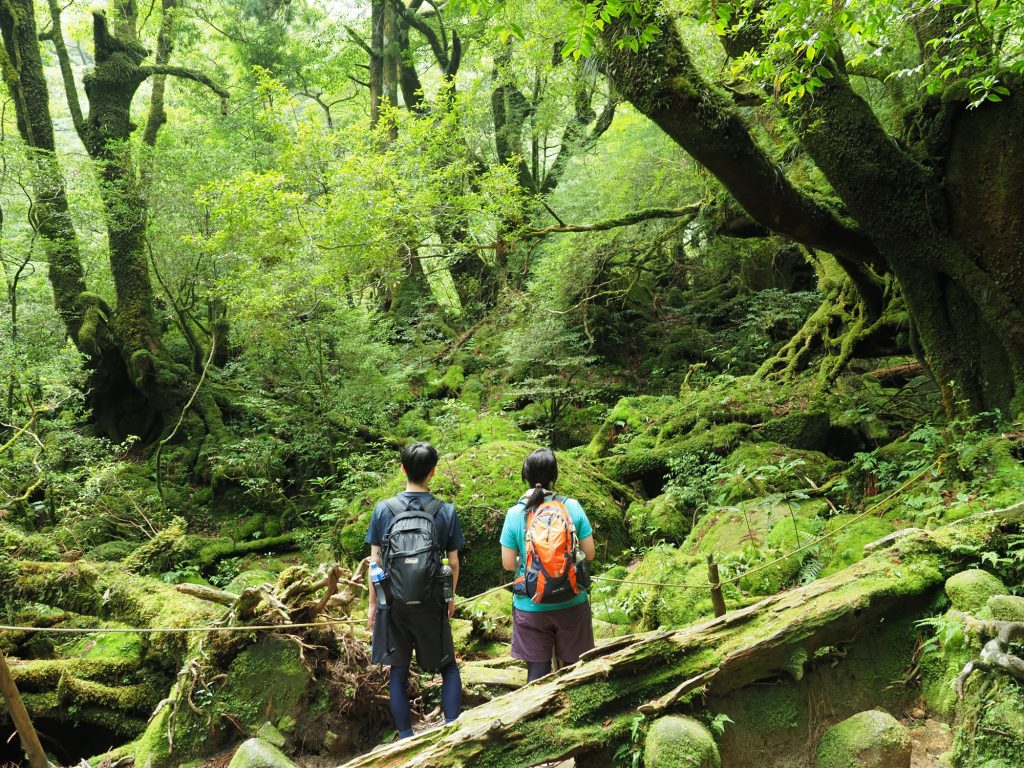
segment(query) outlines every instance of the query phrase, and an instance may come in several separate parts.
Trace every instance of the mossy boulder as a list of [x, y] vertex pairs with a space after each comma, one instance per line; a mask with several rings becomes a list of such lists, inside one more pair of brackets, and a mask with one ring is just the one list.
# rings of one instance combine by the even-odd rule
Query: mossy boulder
[[[807, 525], [817, 531], [820, 524], [819, 519], [828, 508], [827, 502], [816, 499], [803, 500], [790, 504], [769, 498], [741, 502], [737, 505], [718, 508], [705, 515], [692, 530], [687, 538], [684, 548], [691, 553], [708, 554], [738, 552], [749, 546], [760, 547], [767, 543], [769, 534], [779, 522], [796, 516], [797, 520], [818, 520]], [[777, 537], [780, 541], [786, 536], [785, 527], [779, 527]]]
[[852, 716], [828, 730], [819, 742], [817, 750], [817, 768], [910, 768], [912, 744], [907, 728], [885, 711], [870, 710]]
[[297, 768], [296, 764], [289, 759], [280, 749], [269, 741], [262, 738], [251, 738], [241, 744], [234, 754], [227, 768]]
[[793, 448], [778, 442], [741, 443], [721, 462], [720, 473], [727, 481], [722, 493], [723, 500], [730, 504], [771, 493], [782, 493], [808, 488], [811, 482], [820, 486], [839, 469], [839, 464], [820, 452]]
[[[649, 548], [636, 568], [623, 577], [629, 581], [620, 586], [615, 601], [641, 629], [654, 629], [660, 627], [679, 627], [713, 615], [709, 589], [708, 570], [705, 558], [688, 555], [671, 545], [664, 544]], [[697, 585], [696, 588], [659, 587], [653, 584]], [[595, 614], [600, 613], [595, 602]]]
[[984, 608], [990, 597], [997, 595], [1005, 595], [1008, 591], [999, 578], [985, 571], [977, 569], [969, 569], [953, 575], [946, 581], [945, 589], [955, 609], [967, 612], [972, 614]]
[[102, 543], [86, 552], [85, 559], [100, 562], [116, 562], [125, 560], [128, 557], [139, 547], [139, 543], [123, 540], [116, 540]]
[[994, 620], [1024, 622], [1024, 597], [1007, 595], [993, 595], [986, 601], [986, 607]]
[[674, 543], [681, 543], [686, 537], [692, 526], [692, 516], [679, 502], [673, 494], [662, 494], [655, 498], [647, 501], [637, 501], [632, 503], [627, 510], [626, 516], [633, 539], [639, 543], [646, 543], [647, 538], [653, 541], [661, 539]]
[[764, 422], [755, 433], [761, 439], [797, 449], [820, 451], [827, 449], [830, 424], [829, 413], [821, 411], [808, 411], [791, 413]]
[[711, 733], [698, 721], [691, 718], [678, 716], [667, 716], [659, 719], [651, 726], [646, 735], [644, 753], [644, 765], [648, 768], [720, 768], [721, 761], [717, 746]]
[[[135, 627], [178, 627], [207, 625], [224, 611], [222, 607], [181, 593], [173, 586], [154, 579], [131, 574], [109, 567], [103, 574], [99, 584], [103, 597], [103, 616]], [[143, 661], [167, 672], [177, 672], [184, 658], [191, 638], [185, 633], [159, 633], [141, 636], [141, 648]]]
[[835, 532], [833, 536], [822, 543], [819, 557], [826, 564], [820, 575], [830, 575], [864, 558], [864, 546], [893, 532], [894, 527], [891, 521], [871, 515], [857, 519], [857, 515], [841, 514], [829, 518], [825, 525], [825, 533], [831, 534]]
[[[520, 475], [523, 460], [537, 446], [523, 441], [499, 440], [472, 447], [452, 459], [444, 459], [439, 465], [431, 489], [439, 497], [455, 504], [467, 544], [460, 553], [459, 594], [469, 596], [500, 583], [504, 576], [500, 561], [499, 537], [507, 509], [517, 501], [525, 490]], [[599, 559], [613, 556], [630, 545], [623, 508], [636, 497], [629, 489], [610, 481], [588, 461], [563, 452], [558, 452], [559, 478], [556, 488], [559, 492], [578, 499], [593, 525]], [[347, 523], [341, 531], [340, 541], [343, 552], [353, 559], [361, 558], [369, 548], [363, 543], [375, 500], [393, 495], [404, 488], [402, 475], [397, 474], [392, 481], [355, 499], [350, 506]]]
[[433, 380], [428, 387], [427, 395], [434, 398], [457, 397], [461, 390], [465, 377], [465, 372], [461, 365], [455, 364], [448, 367], [443, 374], [438, 378]]
[[[627, 443], [644, 434], [650, 424], [654, 423], [678, 402], [676, 398], [665, 396], [640, 396], [623, 398], [608, 412], [602, 424], [594, 435], [588, 447], [588, 451], [593, 458], [604, 457], [615, 447], [621, 443]], [[646, 447], [654, 447], [652, 442]]]

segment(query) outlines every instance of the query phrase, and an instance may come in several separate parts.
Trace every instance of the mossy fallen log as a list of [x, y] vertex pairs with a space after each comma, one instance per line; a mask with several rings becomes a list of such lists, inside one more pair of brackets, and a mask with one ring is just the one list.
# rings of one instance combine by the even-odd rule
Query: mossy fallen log
[[152, 684], [142, 683], [127, 685], [111, 685], [77, 678], [65, 673], [59, 679], [56, 690], [59, 701], [67, 706], [77, 707], [92, 706], [116, 712], [133, 713], [147, 716], [160, 700], [163, 694]]
[[[145, 730], [147, 720], [145, 716], [134, 716], [118, 711], [96, 706], [77, 706], [69, 710], [69, 705], [61, 700], [55, 691], [45, 693], [27, 693], [23, 697], [26, 708], [31, 714], [34, 720], [45, 719], [68, 723], [95, 725], [126, 739], [135, 738]], [[6, 709], [0, 701], [0, 720], [7, 718]]]
[[1007, 524], [1019, 524], [1024, 518], [1023, 502], [1005, 510], [982, 513], [930, 532], [912, 533], [838, 573], [703, 624], [625, 637], [589, 652], [579, 664], [464, 713], [457, 723], [380, 749], [347, 763], [345, 768], [419, 765], [494, 766], [532, 765], [607, 750], [628, 740], [629, 724], [637, 709], [651, 715], [683, 708], [698, 694], [723, 695], [761, 680], [787, 675], [800, 678], [808, 660], [825, 647], [839, 645], [914, 606], [930, 600], [949, 574], [957, 570], [966, 544], [975, 547]]
[[121, 682], [138, 671], [139, 665], [136, 659], [49, 659], [27, 660], [10, 659], [12, 676], [22, 692], [42, 692], [54, 690], [63, 676], [71, 674], [74, 678], [113, 685]]

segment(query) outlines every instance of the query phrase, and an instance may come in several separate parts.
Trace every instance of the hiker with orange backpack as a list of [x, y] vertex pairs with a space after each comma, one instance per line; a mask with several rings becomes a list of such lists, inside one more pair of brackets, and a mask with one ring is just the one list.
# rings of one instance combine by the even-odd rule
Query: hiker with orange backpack
[[530, 489], [507, 513], [500, 538], [503, 568], [517, 573], [513, 588], [513, 628], [511, 656], [527, 663], [528, 683], [551, 672], [553, 653], [562, 664], [574, 664], [583, 652], [594, 647], [591, 612], [587, 591], [589, 584], [585, 561], [595, 556], [595, 546], [590, 523], [578, 500], [555, 494], [552, 489], [558, 476], [557, 458], [549, 448], [541, 448], [532, 452], [523, 463], [522, 477]]

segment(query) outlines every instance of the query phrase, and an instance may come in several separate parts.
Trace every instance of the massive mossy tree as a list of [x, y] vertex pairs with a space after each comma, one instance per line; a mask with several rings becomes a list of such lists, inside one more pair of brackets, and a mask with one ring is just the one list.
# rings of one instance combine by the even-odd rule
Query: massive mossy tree
[[[873, 4], [875, 30], [869, 14], [832, 3], [760, 1], [720, 7], [715, 21], [727, 55], [748, 64], [766, 102], [785, 120], [830, 187], [822, 193], [794, 182], [769, 148], [764, 146], [727, 92], [704, 76], [692, 60], [678, 28], [678, 16], [663, 2], [589, 2], [589, 22], [603, 44], [600, 56], [619, 91], [715, 176], [758, 224], [808, 247], [832, 253], [856, 280], [869, 304], [877, 296], [876, 277], [892, 274], [898, 281], [921, 352], [943, 393], [947, 410], [980, 411], [1019, 405], [1024, 394], [1024, 256], [1021, 244], [1021, 194], [1024, 190], [1024, 111], [1012, 49], [1019, 39], [1019, 20], [986, 4], [933, 3]], [[865, 96], [864, 80], [878, 78], [887, 83], [900, 76], [923, 89], [886, 106], [893, 118], [885, 121]], [[870, 57], [861, 53], [873, 34], [882, 40]], [[952, 83], [942, 81], [953, 72], [960, 78]]]
[[[117, 26], [111, 31], [104, 13], [93, 13], [94, 68], [83, 79], [90, 107], [84, 116], [63, 37], [59, 8], [51, 3], [52, 27], [46, 36], [54, 42], [74, 126], [96, 167], [104, 210], [116, 304], [111, 311], [101, 299], [87, 292], [74, 229], [69, 214], [61, 169], [55, 155], [54, 134], [32, 0], [4, 0], [0, 13], [6, 55], [5, 78], [15, 99], [19, 131], [36, 160], [36, 198], [40, 211], [37, 226], [50, 259], [50, 277], [57, 307], [74, 342], [91, 360], [93, 416], [102, 431], [118, 439], [132, 433], [151, 441], [170, 425], [190, 395], [191, 372], [171, 362], [164, 351], [157, 321], [146, 241], [148, 210], [141, 177], [130, 140], [136, 127], [131, 114], [132, 99], [147, 78], [173, 75], [199, 81], [227, 99], [227, 93], [201, 73], [165, 64], [171, 47], [169, 14], [161, 28], [156, 64], [144, 64], [149, 52], [138, 39], [138, 16], [135, 2], [116, 3]], [[151, 145], [163, 121], [163, 81], [155, 86], [146, 140]], [[216, 403], [205, 393], [196, 400], [208, 430], [216, 434], [222, 426]], [[171, 14], [174, 4], [165, 4], [164, 13]]]

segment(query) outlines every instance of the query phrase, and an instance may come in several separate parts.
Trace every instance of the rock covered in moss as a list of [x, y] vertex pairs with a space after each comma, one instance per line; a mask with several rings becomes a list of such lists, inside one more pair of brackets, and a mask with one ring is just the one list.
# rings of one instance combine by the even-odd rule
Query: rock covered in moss
[[945, 589], [955, 609], [970, 613], [974, 613], [985, 607], [989, 598], [996, 595], [1005, 595], [1008, 591], [1004, 584], [995, 576], [985, 571], [977, 569], [969, 569], [953, 575], [945, 582]]
[[819, 742], [817, 750], [817, 768], [910, 768], [912, 745], [908, 729], [886, 712], [878, 710], [870, 710], [856, 714], [829, 729]]
[[1009, 621], [1024, 622], [1024, 597], [1007, 595], [994, 595], [988, 599], [986, 605], [993, 619], [1000, 621]]
[[762, 439], [782, 444], [793, 448], [818, 451], [827, 448], [830, 418], [828, 413], [819, 411], [790, 413], [764, 422], [757, 433]]
[[[642, 629], [654, 629], [658, 627], [679, 627], [713, 615], [708, 583], [708, 570], [705, 558], [692, 556], [672, 546], [663, 544], [648, 548], [639, 564], [624, 577], [627, 581], [620, 586], [614, 602], [621, 606], [631, 620], [638, 622]], [[651, 585], [654, 583], [700, 585], [700, 588], [662, 588]], [[600, 615], [602, 600], [595, 596], [595, 614]]]
[[729, 503], [758, 497], [770, 492], [775, 493], [806, 489], [809, 485], [808, 479], [822, 486], [840, 465], [821, 452], [795, 448], [783, 443], [766, 440], [762, 433], [762, 442], [741, 444], [723, 460], [720, 469], [721, 474], [727, 476], [729, 481], [723, 489], [723, 500]]
[[710, 732], [699, 722], [691, 718], [678, 716], [667, 716], [657, 720], [648, 731], [645, 742], [644, 763], [647, 768], [719, 768], [721, 764], [718, 748]]
[[257, 737], [265, 741], [278, 748], [283, 748], [286, 742], [285, 736], [270, 722], [265, 722], [257, 731]]
[[236, 751], [227, 768], [297, 768], [296, 764], [283, 754], [276, 746], [261, 738], [251, 738], [243, 743]]
[[693, 515], [679, 503], [673, 494], [662, 494], [651, 500], [634, 502], [627, 510], [627, 518], [630, 531], [634, 537], [649, 536], [655, 539], [661, 539], [680, 544], [686, 537], [692, 526]]

